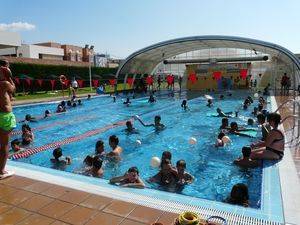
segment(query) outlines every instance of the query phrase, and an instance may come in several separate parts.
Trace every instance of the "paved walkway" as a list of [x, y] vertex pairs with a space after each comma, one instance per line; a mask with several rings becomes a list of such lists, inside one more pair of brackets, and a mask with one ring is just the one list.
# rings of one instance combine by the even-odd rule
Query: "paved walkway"
[[0, 225], [46, 225], [50, 224], [55, 225], [63, 225], [67, 224], [78, 225], [138, 225], [151, 224], [155, 222], [160, 222], [166, 225], [171, 225], [177, 216], [176, 214], [170, 213], [113, 199], [108, 197], [104, 197], [72, 189], [47, 183], [18, 176], [14, 176], [5, 180], [0, 181]]

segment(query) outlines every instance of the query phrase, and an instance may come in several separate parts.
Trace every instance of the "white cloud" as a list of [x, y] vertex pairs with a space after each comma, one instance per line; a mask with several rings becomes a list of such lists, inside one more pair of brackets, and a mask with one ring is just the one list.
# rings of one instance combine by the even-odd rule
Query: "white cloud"
[[8, 24], [4, 23], [0, 23], [0, 31], [27, 31], [35, 29], [36, 26], [32, 24], [30, 24], [26, 22], [15, 22]]

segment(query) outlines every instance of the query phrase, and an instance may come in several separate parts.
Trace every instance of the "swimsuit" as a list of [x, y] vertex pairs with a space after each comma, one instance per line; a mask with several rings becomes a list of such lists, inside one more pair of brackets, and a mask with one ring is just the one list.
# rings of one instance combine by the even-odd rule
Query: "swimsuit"
[[[268, 146], [266, 148], [267, 151], [270, 151], [278, 155], [280, 160], [281, 158], [282, 160], [283, 155], [284, 157], [284, 152], [282, 151], [277, 150], [272, 148]], [[273, 129], [274, 131], [278, 131], [282, 136], [282, 138], [277, 139], [273, 140], [273, 142], [269, 145], [273, 145], [272, 144], [280, 141], [284, 141], [284, 136], [280, 130]]]
[[11, 112], [0, 112], [0, 129], [1, 129], [8, 132], [15, 128], [16, 128], [16, 119], [13, 113]]

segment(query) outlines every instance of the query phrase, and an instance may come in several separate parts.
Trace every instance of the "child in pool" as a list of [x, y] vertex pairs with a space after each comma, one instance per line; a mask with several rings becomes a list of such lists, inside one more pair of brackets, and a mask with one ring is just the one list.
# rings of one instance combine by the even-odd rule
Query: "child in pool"
[[245, 146], [242, 148], [242, 152], [243, 156], [244, 157], [236, 159], [233, 163], [241, 167], [248, 168], [252, 168], [256, 167], [261, 166], [261, 161], [259, 160], [254, 160], [250, 159], [251, 151], [251, 147]]
[[145, 184], [144, 183], [139, 176], [139, 172], [137, 168], [138, 167], [130, 167], [127, 172], [122, 176], [112, 178], [109, 182], [112, 184], [118, 184], [123, 187], [140, 188], [145, 188]]

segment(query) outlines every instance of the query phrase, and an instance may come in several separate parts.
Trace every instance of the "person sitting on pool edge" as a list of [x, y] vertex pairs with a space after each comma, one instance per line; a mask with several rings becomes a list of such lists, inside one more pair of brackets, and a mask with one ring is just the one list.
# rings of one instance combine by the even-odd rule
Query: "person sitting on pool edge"
[[133, 127], [133, 125], [131, 121], [129, 119], [126, 123], [126, 127], [125, 132], [129, 134], [136, 133], [138, 133], [137, 129]]
[[128, 171], [122, 176], [114, 177], [110, 179], [109, 183], [112, 184], [118, 184], [123, 187], [140, 188], [145, 188], [145, 184], [144, 183], [139, 176], [139, 172], [137, 168], [138, 167], [132, 167], [128, 169]]
[[109, 137], [109, 144], [112, 149], [112, 151], [106, 154], [106, 157], [111, 159], [115, 161], [120, 161], [121, 159], [121, 154], [123, 150], [119, 145], [118, 147], [119, 141], [119, 140], [117, 136], [115, 135], [113, 135]]
[[243, 156], [244, 157], [236, 159], [233, 163], [237, 165], [238, 166], [246, 168], [252, 168], [257, 167], [262, 165], [261, 161], [259, 160], [254, 160], [250, 159], [251, 151], [251, 147], [245, 146], [242, 148], [242, 152]]
[[250, 158], [253, 159], [258, 159], [277, 160], [281, 159], [284, 155], [285, 139], [284, 133], [280, 130], [279, 131], [278, 127], [281, 121], [281, 117], [279, 114], [275, 113], [269, 113], [267, 117], [267, 119], [271, 127], [273, 128], [268, 134], [265, 141], [263, 142], [251, 144], [252, 151], [251, 154]]
[[187, 105], [187, 100], [183, 100], [181, 106], [184, 110], [188, 110], [189, 109]]
[[216, 109], [216, 110], [218, 114], [217, 116], [220, 117], [231, 117], [229, 116], [233, 113], [231, 112], [224, 113], [220, 108], [218, 108]]
[[230, 195], [230, 197], [224, 201], [230, 204], [238, 205], [246, 207], [250, 206], [249, 205], [249, 200], [248, 187], [244, 184], [240, 183], [233, 185]]
[[62, 152], [62, 149], [59, 147], [53, 150], [53, 157], [55, 157], [50, 159], [50, 160], [54, 165], [60, 167], [58, 166], [65, 165], [70, 165], [71, 163], [71, 158], [68, 156], [64, 158], [66, 159], [59, 159], [63, 156]]
[[23, 124], [22, 127], [22, 145], [28, 145], [33, 142], [34, 138], [34, 134], [33, 134], [29, 125], [25, 124]]
[[146, 124], [142, 121], [140, 117], [136, 115], [134, 118], [138, 120], [143, 126], [148, 127], [152, 126], [155, 127], [155, 128], [157, 131], [162, 130], [165, 128], [165, 125], [161, 123], [160, 124], [161, 118], [159, 115], [155, 116], [154, 120], [154, 124]]
[[183, 185], [190, 184], [194, 181], [194, 177], [192, 175], [185, 171], [186, 167], [186, 163], [185, 160], [181, 160], [177, 161], [176, 165], [178, 176], [178, 180], [177, 184], [179, 185]]
[[105, 155], [104, 142], [101, 140], [100, 140], [96, 142], [95, 149], [95, 155], [101, 158], [102, 157], [106, 156]]

